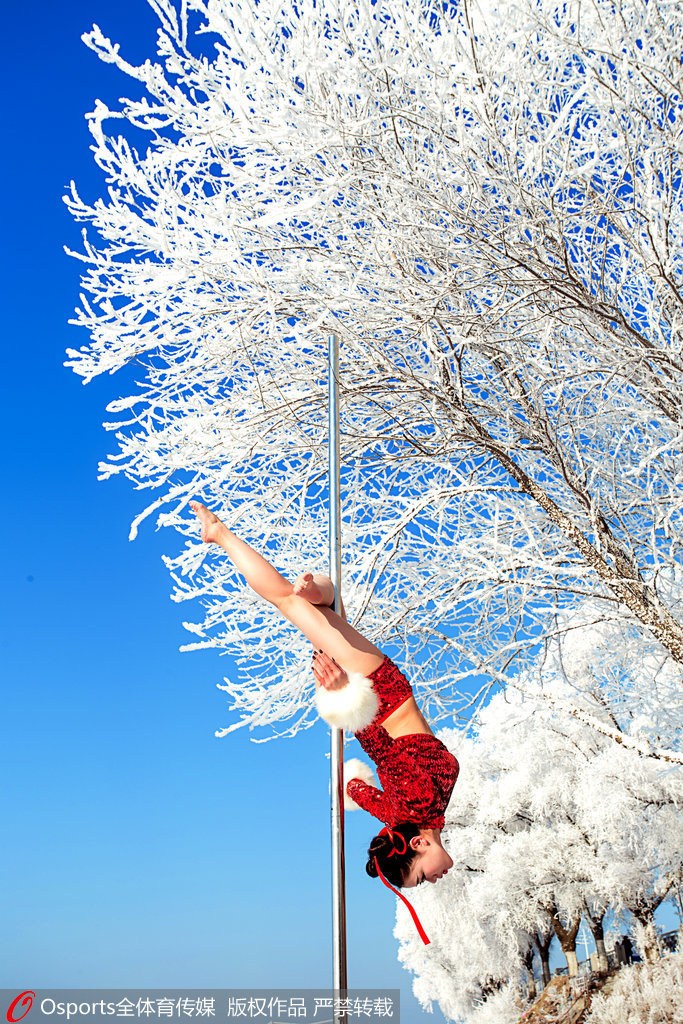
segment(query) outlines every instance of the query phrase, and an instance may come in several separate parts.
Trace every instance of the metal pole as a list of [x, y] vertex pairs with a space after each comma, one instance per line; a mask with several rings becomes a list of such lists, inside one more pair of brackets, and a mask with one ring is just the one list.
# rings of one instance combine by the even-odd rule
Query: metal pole
[[[343, 777], [343, 757], [344, 731], [332, 729], [331, 734], [331, 801], [333, 926], [333, 985], [336, 994], [343, 998], [348, 987], [347, 976], [344, 837]], [[329, 556], [330, 576], [335, 588], [335, 611], [340, 612], [341, 578], [341, 526], [339, 404], [339, 344], [336, 334], [329, 334], [328, 339], [329, 390], [328, 408], [329, 412], [328, 432], [329, 442]], [[338, 1024], [346, 1020], [346, 1014], [335, 1007], [335, 1020]]]

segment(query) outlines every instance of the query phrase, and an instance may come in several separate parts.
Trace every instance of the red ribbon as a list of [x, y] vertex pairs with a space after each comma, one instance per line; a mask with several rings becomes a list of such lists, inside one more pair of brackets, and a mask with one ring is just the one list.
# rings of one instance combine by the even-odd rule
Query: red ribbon
[[[378, 834], [380, 836], [385, 834], [389, 835], [395, 847], [388, 853], [388, 857], [392, 856], [397, 853], [400, 855], [404, 855], [407, 851], [407, 842], [404, 836], [400, 832], [396, 832], [389, 827], [385, 825]], [[398, 850], [396, 846], [396, 838], [400, 839], [403, 845], [402, 849]]]
[[[408, 900], [404, 897], [402, 893], [392, 886], [385, 877], [381, 869], [377, 856], [374, 859], [380, 880], [406, 905], [412, 917], [413, 921], [424, 944], [430, 944], [430, 940], [426, 934], [419, 920], [417, 913]], [[400, 833], [396, 832], [385, 826], [378, 835], [388, 834], [394, 843], [394, 849], [388, 853], [389, 857], [395, 854], [403, 855], [407, 850], [407, 843], [405, 837]], [[401, 838], [403, 845], [402, 851], [396, 848], [396, 837]]]

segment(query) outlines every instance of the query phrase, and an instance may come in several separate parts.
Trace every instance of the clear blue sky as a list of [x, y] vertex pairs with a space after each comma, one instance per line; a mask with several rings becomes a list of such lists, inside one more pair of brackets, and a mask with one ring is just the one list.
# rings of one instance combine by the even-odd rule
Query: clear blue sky
[[[60, 198], [72, 177], [87, 198], [101, 193], [100, 175], [92, 163], [84, 115], [99, 97], [112, 100], [126, 91], [126, 81], [81, 44], [80, 35], [96, 21], [135, 61], [151, 54], [156, 20], [144, 0], [39, 0], [36, 5], [10, 4], [3, 10], [3, 245], [3, 331], [2, 404], [5, 490], [1, 632], [2, 714], [1, 764], [3, 841], [0, 847], [0, 987], [138, 986], [313, 987], [331, 984], [331, 919], [327, 733], [321, 724], [297, 739], [256, 745], [243, 732], [219, 741], [213, 731], [229, 722], [224, 694], [215, 687], [230, 666], [216, 654], [179, 654], [178, 646], [189, 639], [180, 622], [189, 612], [169, 601], [170, 580], [159, 556], [174, 547], [174, 535], [145, 528], [134, 545], [127, 541], [128, 524], [145, 500], [125, 480], [97, 483], [97, 462], [112, 445], [101, 425], [106, 403], [126, 390], [113, 376], [87, 386], [62, 366], [65, 348], [88, 340], [66, 322], [78, 300], [79, 264], [63, 255], [63, 244], [78, 246], [79, 234]], [[406, 1024], [444, 1018], [424, 1015], [410, 993], [411, 977], [395, 962], [394, 897], [363, 873], [364, 851], [376, 829], [374, 819], [358, 812], [347, 817], [349, 979], [351, 986], [401, 987]]]
[[[62, 254], [64, 243], [78, 248], [79, 234], [60, 199], [71, 177], [86, 198], [100, 194], [103, 186], [91, 159], [84, 116], [97, 97], [112, 100], [126, 91], [126, 80], [85, 48], [79, 36], [96, 21], [136, 61], [152, 54], [156, 20], [144, 0], [39, 0], [35, 5], [9, 4], [3, 12], [2, 56], [3, 136], [3, 304], [2, 427], [5, 489], [0, 631], [2, 693], [0, 895], [0, 987], [322, 987], [331, 983], [331, 905], [327, 733], [321, 724], [296, 739], [255, 745], [243, 731], [219, 741], [213, 731], [229, 722], [223, 693], [214, 687], [231, 668], [217, 653], [179, 654], [187, 609], [173, 605], [161, 553], [174, 548], [174, 536], [145, 527], [136, 543], [127, 542], [128, 525], [145, 500], [124, 480], [97, 483], [97, 462], [113, 445], [101, 425], [106, 403], [127, 390], [114, 376], [86, 386], [62, 366], [65, 348], [86, 344], [86, 337], [66, 323], [78, 298], [79, 265]], [[349, 982], [356, 987], [401, 987], [404, 1024], [444, 1020], [438, 1009], [428, 1018], [410, 995], [411, 976], [397, 964], [393, 897], [363, 872], [364, 852], [377, 824], [368, 815], [347, 815], [347, 865]]]

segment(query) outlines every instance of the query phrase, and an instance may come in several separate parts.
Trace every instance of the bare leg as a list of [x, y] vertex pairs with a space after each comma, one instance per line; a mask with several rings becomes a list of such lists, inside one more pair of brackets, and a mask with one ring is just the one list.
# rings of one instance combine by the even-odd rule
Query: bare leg
[[359, 672], [367, 675], [379, 667], [384, 659], [382, 652], [330, 608], [313, 604], [295, 592], [295, 587], [265, 559], [224, 525], [215, 515], [198, 502], [191, 502], [191, 506], [200, 520], [202, 527], [202, 540], [208, 543], [215, 543], [224, 549], [235, 566], [255, 592], [271, 603], [308, 638], [315, 648], [324, 651], [348, 672]]

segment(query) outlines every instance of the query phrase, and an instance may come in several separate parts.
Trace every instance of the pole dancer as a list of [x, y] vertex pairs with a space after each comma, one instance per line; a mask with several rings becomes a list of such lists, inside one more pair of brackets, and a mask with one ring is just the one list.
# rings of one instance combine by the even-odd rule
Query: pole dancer
[[344, 766], [346, 809], [363, 808], [385, 824], [369, 845], [366, 873], [379, 878], [407, 905], [424, 943], [429, 941], [411, 905], [395, 887], [409, 888], [442, 878], [454, 863], [440, 841], [445, 810], [460, 770], [456, 759], [435, 736], [415, 702], [410, 684], [394, 663], [347, 621], [341, 600], [339, 615], [333, 610], [334, 588], [328, 576], [306, 572], [293, 584], [280, 574], [271, 564], [223, 524], [214, 513], [195, 500], [190, 505], [200, 521], [202, 541], [219, 545], [255, 592], [278, 609], [314, 645], [312, 664], [316, 685], [316, 703], [319, 713], [333, 728], [351, 730], [375, 764], [383, 790], [371, 784], [372, 769], [355, 758]]

